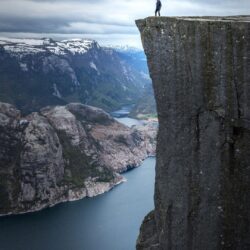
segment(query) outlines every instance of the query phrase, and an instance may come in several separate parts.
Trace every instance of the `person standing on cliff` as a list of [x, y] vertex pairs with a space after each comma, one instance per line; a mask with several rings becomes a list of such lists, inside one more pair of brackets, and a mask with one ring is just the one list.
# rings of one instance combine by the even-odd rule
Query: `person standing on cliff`
[[160, 12], [162, 5], [160, 0], [157, 0], [156, 3], [155, 17], [156, 15], [157, 17], [157, 12], [160, 17]]

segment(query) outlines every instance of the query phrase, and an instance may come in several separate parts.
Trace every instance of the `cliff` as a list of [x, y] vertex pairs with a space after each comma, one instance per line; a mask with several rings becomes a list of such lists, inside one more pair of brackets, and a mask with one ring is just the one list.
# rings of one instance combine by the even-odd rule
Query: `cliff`
[[142, 41], [147, 58], [156, 98], [159, 122], [155, 192], [155, 210], [146, 217], [141, 229], [137, 244], [137, 249], [161, 249], [165, 250], [176, 249], [186, 250], [221, 249], [250, 249], [250, 201], [249, 197], [250, 185], [250, 47], [250, 16], [236, 16], [234, 17], [150, 17], [136, 22], [141, 34]]
[[10, 104], [0, 103], [0, 215], [13, 214], [36, 211], [48, 206], [52, 206], [60, 202], [80, 199], [84, 197], [92, 197], [107, 191], [124, 180], [119, 173], [140, 165], [143, 159], [155, 152], [155, 145], [156, 128], [129, 128], [118, 122], [103, 110], [89, 106], [73, 103], [63, 106], [47, 107], [38, 112], [22, 117], [21, 112]]

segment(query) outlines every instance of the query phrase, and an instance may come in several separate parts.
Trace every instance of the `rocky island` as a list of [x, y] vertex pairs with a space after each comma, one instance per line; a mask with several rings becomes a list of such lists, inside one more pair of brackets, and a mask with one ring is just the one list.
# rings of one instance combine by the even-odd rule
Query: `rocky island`
[[185, 250], [250, 249], [250, 201], [249, 197], [250, 185], [250, 48], [250, 16], [236, 16], [234, 17], [150, 17], [136, 22], [141, 34], [142, 42], [147, 58], [156, 98], [159, 122], [159, 130], [157, 146], [157, 156], [155, 198], [155, 209], [144, 219], [137, 245], [138, 250], [154, 249], [165, 250], [178, 249]]
[[5, 103], [0, 103], [0, 215], [15, 214], [35, 211], [62, 202], [76, 200], [85, 197], [92, 197], [107, 191], [124, 180], [120, 174], [130, 168], [138, 167], [145, 158], [155, 153], [155, 145], [156, 129], [152, 127], [145, 129], [145, 127], [138, 127], [130, 128], [118, 122], [101, 109], [77, 103], [71, 103], [65, 106], [52, 106], [43, 108], [38, 112], [34, 112], [26, 116], [22, 116], [21, 112], [12, 105]]

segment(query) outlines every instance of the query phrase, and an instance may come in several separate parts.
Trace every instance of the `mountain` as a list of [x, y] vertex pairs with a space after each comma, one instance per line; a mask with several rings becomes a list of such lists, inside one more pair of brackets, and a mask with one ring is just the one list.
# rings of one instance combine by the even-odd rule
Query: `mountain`
[[134, 47], [126, 46], [114, 46], [110, 45], [109, 47], [113, 49], [117, 52], [124, 62], [130, 65], [135, 69], [140, 72], [141, 75], [147, 82], [150, 81], [150, 84], [146, 84], [143, 91], [142, 95], [138, 97], [137, 101], [135, 103], [134, 107], [131, 112], [130, 116], [135, 118], [142, 119], [149, 117], [156, 117], [156, 112], [157, 114], [155, 99], [153, 91], [152, 84], [149, 74], [146, 58], [144, 51]]
[[109, 45], [108, 48], [111, 48], [117, 52], [122, 60], [131, 66], [139, 72], [140, 72], [143, 77], [151, 82], [151, 78], [150, 80], [149, 74], [146, 57], [144, 51], [135, 47], [125, 46], [113, 45]]
[[0, 101], [7, 102], [15, 105], [24, 113], [28, 113], [33, 111], [37, 111], [41, 108], [48, 105], [66, 104], [70, 102], [79, 102], [103, 108], [107, 111], [117, 109], [124, 105], [135, 103], [142, 96], [145, 86], [151, 84], [145, 68], [145, 55], [144, 58], [144, 65], [140, 67], [139, 62], [143, 52], [135, 52], [136, 56], [130, 56], [131, 52], [127, 53], [123, 53], [111, 48], [102, 48], [95, 40], [74, 39], [70, 40], [56, 41], [47, 38], [41, 39], [20, 39], [0, 38]]
[[146, 126], [130, 128], [118, 122], [101, 109], [81, 104], [73, 103], [63, 106], [46, 107], [27, 116], [22, 116], [20, 111], [12, 105], [0, 102], [0, 214], [12, 214], [35, 211], [65, 201], [69, 201], [97, 195], [109, 190], [124, 180], [119, 173], [140, 165], [145, 158], [155, 153], [156, 133], [156, 126]]
[[129, 115], [129, 116], [134, 118], [141, 119], [155, 118], [157, 117], [156, 104], [153, 90], [152, 85], [147, 85], [149, 86], [146, 86], [143, 94], [141, 98], [139, 98], [137, 102], [132, 109]]

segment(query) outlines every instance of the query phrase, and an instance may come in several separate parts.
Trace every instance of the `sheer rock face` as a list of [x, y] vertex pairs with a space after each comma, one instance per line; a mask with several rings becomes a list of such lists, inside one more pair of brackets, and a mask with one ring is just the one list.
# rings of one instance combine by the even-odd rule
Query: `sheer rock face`
[[137, 249], [185, 249], [250, 249], [250, 201], [249, 197], [250, 185], [250, 54], [250, 16], [239, 17], [176, 17], [170, 18], [166, 17], [156, 18], [150, 17], [136, 22], [141, 33], [142, 41], [147, 58], [151, 77], [153, 82], [157, 105], [159, 121], [155, 193], [155, 211], [145, 221], [141, 229], [141, 234], [138, 240]]
[[80, 199], [84, 197], [91, 197], [106, 192], [124, 180], [118, 173], [125, 171], [130, 168], [139, 166], [142, 160], [154, 153], [155, 149], [156, 128], [147, 131], [143, 128], [129, 128], [119, 123], [103, 110], [85, 105], [74, 103], [65, 106], [45, 107], [38, 113], [33, 113], [25, 117], [12, 105], [0, 102], [0, 215], [35, 211], [65, 201]]

